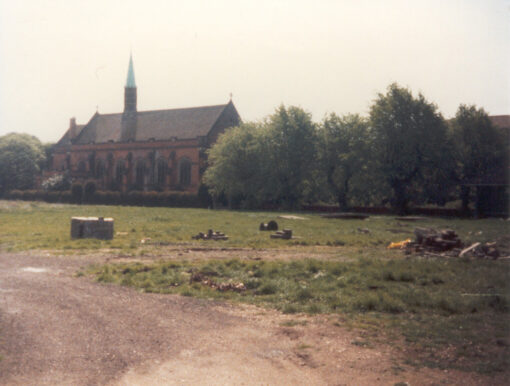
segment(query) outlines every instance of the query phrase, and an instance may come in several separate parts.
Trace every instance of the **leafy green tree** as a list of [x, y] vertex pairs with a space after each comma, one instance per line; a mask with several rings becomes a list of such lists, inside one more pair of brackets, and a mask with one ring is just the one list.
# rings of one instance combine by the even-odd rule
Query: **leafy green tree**
[[262, 123], [245, 123], [229, 130], [220, 136], [217, 142], [208, 152], [208, 160], [209, 166], [205, 172], [203, 179], [204, 183], [209, 186], [209, 190], [213, 196], [218, 197], [223, 194], [231, 201], [233, 197], [242, 197], [254, 206], [263, 201], [265, 192], [265, 176], [267, 172], [267, 158], [265, 154], [266, 145], [263, 127]]
[[267, 176], [267, 185], [271, 188], [274, 201], [288, 208], [296, 208], [304, 197], [305, 192], [313, 180], [313, 172], [316, 166], [316, 144], [317, 134], [315, 125], [310, 114], [299, 107], [291, 106], [287, 108], [282, 105], [276, 109], [275, 113], [270, 116], [265, 125], [266, 142], [268, 146], [267, 155], [270, 161]]
[[401, 213], [405, 212], [411, 199], [423, 191], [423, 185], [428, 183], [427, 179], [437, 168], [450, 168], [449, 164], [443, 156], [448, 153], [447, 148], [448, 143], [446, 125], [436, 106], [426, 100], [421, 93], [416, 99], [408, 89], [400, 87], [396, 84], [391, 84], [388, 88], [386, 94], [379, 94], [372, 106], [370, 112], [370, 117], [374, 138], [373, 149], [380, 171], [391, 188], [393, 195], [392, 205]]
[[224, 133], [209, 151], [209, 166], [204, 175], [204, 182], [209, 186], [211, 193], [217, 197], [224, 193], [228, 198], [242, 197], [246, 206], [252, 207], [269, 202], [288, 207], [296, 207], [310, 189], [315, 161], [315, 128], [310, 115], [300, 108], [280, 106], [275, 113], [262, 122], [256, 123], [245, 123]]
[[351, 184], [355, 176], [365, 176], [369, 174], [369, 165], [371, 156], [370, 151], [370, 135], [368, 121], [358, 115], [348, 115], [340, 117], [333, 113], [326, 117], [323, 121], [319, 131], [318, 149], [319, 165], [325, 176], [329, 189], [336, 199], [341, 209], [347, 209], [349, 202], [349, 195], [351, 191]]
[[[507, 173], [504, 167], [508, 165], [508, 138], [504, 133], [492, 124], [487, 113], [481, 108], [477, 108], [476, 106], [460, 105], [458, 109], [455, 117], [451, 122], [451, 136], [454, 143], [457, 181], [461, 184], [472, 182], [480, 182], [486, 175], [491, 175], [495, 172]], [[462, 184], [461, 193], [462, 207], [464, 211], [468, 211], [470, 192], [469, 187]]]
[[6, 190], [19, 189], [28, 189], [33, 187], [35, 179], [45, 161], [45, 155], [42, 143], [36, 137], [25, 134], [20, 134], [12, 133], [4, 136], [0, 137], [0, 192], [5, 192]]

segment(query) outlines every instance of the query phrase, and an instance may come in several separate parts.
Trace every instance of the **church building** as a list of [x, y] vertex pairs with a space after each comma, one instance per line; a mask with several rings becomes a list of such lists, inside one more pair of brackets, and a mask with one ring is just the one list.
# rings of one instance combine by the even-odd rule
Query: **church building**
[[197, 193], [206, 164], [206, 150], [214, 144], [220, 134], [226, 129], [241, 124], [241, 119], [231, 100], [227, 104], [210, 106], [161, 110], [137, 111], [137, 94], [132, 57], [130, 57], [127, 79], [124, 91], [124, 109], [123, 113], [105, 114], [95, 113], [86, 125], [79, 125], [73, 117], [70, 121], [70, 127], [54, 147], [51, 174], [68, 172], [74, 182], [94, 181], [98, 190], [110, 190], [125, 191], [134, 190], [149, 191], [153, 190], [162, 191], [177, 190]]

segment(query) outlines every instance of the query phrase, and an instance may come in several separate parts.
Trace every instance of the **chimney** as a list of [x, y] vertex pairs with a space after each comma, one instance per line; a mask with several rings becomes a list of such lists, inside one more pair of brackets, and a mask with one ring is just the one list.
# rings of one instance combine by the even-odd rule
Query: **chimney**
[[73, 117], [70, 119], [69, 134], [69, 138], [70, 140], [74, 139], [77, 135], [76, 119], [77, 118]]

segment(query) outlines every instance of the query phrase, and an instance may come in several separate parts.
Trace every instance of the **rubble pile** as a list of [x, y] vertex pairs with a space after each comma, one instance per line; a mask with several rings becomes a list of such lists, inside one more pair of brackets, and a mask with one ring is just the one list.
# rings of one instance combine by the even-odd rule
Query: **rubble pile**
[[499, 250], [496, 242], [487, 242], [485, 243], [477, 242], [463, 249], [463, 244], [456, 232], [450, 229], [436, 230], [432, 228], [416, 228], [414, 231], [416, 237], [415, 241], [406, 240], [400, 243], [406, 254], [417, 253], [421, 253], [428, 255], [446, 257], [473, 257], [481, 259], [495, 259], [499, 258], [501, 254]]
[[414, 231], [416, 238], [415, 242], [413, 243], [415, 247], [421, 248], [438, 252], [442, 252], [462, 247], [462, 243], [455, 231], [448, 229], [438, 231], [431, 228], [416, 228]]
[[275, 239], [284, 239], [288, 240], [292, 238], [292, 230], [290, 229], [283, 229], [282, 231], [278, 231], [273, 234], [270, 235], [270, 238]]
[[278, 229], [278, 225], [276, 221], [272, 220], [267, 223], [260, 223], [259, 230], [262, 231], [277, 231]]
[[194, 272], [190, 277], [190, 284], [197, 282], [207, 286], [213, 289], [223, 292], [229, 290], [237, 292], [242, 292], [246, 290], [244, 283], [240, 282], [217, 283], [205, 275], [199, 272]]
[[223, 232], [219, 231], [214, 231], [210, 228], [207, 233], [203, 234], [205, 233], [200, 232], [196, 235], [191, 237], [193, 238], [191, 239], [200, 240], [216, 240], [214, 241], [221, 240], [228, 240], [228, 236], [226, 236]]

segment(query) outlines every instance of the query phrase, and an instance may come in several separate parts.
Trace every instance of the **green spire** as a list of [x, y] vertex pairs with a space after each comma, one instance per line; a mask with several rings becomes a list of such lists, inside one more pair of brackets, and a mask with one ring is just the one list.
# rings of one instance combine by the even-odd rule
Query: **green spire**
[[130, 58], [128, 72], [126, 84], [125, 88], [136, 88], [134, 72], [133, 65], [132, 54], [130, 54]]

